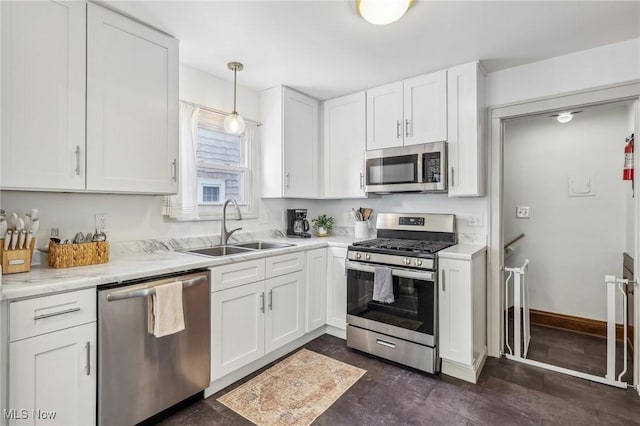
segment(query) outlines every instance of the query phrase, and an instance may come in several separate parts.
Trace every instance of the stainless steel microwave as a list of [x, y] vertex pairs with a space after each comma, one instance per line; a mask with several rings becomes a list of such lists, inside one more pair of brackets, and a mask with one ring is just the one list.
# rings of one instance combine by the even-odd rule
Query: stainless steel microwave
[[378, 193], [409, 192], [447, 192], [447, 147], [446, 142], [431, 143], [368, 151], [365, 152], [365, 192]]

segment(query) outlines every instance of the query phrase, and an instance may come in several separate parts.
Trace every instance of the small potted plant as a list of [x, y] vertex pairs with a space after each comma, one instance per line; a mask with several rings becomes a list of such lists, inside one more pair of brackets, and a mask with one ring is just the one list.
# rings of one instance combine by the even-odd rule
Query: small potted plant
[[334, 223], [334, 218], [323, 214], [316, 218], [312, 219], [313, 227], [317, 229], [317, 234], [320, 236], [324, 236], [328, 235]]

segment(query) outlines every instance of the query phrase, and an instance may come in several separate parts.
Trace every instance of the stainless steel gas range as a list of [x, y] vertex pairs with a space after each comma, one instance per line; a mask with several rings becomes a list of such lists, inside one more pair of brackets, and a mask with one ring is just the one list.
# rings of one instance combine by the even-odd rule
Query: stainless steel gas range
[[440, 371], [438, 351], [438, 314], [437, 251], [456, 244], [455, 215], [435, 214], [414, 214], [380, 213], [377, 217], [377, 238], [353, 243], [348, 249], [346, 265], [347, 281], [347, 346], [430, 373]]

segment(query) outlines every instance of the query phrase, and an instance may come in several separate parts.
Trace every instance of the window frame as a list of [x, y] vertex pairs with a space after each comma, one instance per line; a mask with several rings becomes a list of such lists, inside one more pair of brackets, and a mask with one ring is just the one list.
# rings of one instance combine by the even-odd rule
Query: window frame
[[[240, 172], [244, 173], [243, 185], [244, 199], [242, 203], [238, 202], [243, 218], [258, 218], [259, 199], [258, 195], [259, 185], [258, 178], [260, 174], [259, 165], [259, 134], [256, 123], [246, 119], [246, 130], [241, 136], [243, 140], [241, 157], [245, 160], [244, 165], [234, 166], [211, 163], [196, 159], [196, 170], [194, 170], [198, 184], [198, 200], [200, 200], [200, 180], [208, 180], [208, 178], [197, 178], [198, 169], [203, 168], [213, 170]], [[198, 139], [198, 129], [202, 128], [214, 131], [224, 132], [224, 122], [225, 114], [201, 108], [198, 113], [198, 117], [195, 132]], [[198, 203], [199, 220], [220, 220], [222, 216], [222, 207], [226, 199], [218, 203]]]

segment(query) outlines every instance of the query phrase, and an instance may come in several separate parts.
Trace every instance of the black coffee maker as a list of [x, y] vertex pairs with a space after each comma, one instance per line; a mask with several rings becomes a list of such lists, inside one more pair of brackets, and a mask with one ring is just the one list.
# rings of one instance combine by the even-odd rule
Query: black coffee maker
[[310, 238], [311, 234], [308, 232], [310, 228], [308, 220], [306, 219], [307, 215], [307, 209], [287, 209], [287, 236], [292, 237], [306, 238]]

